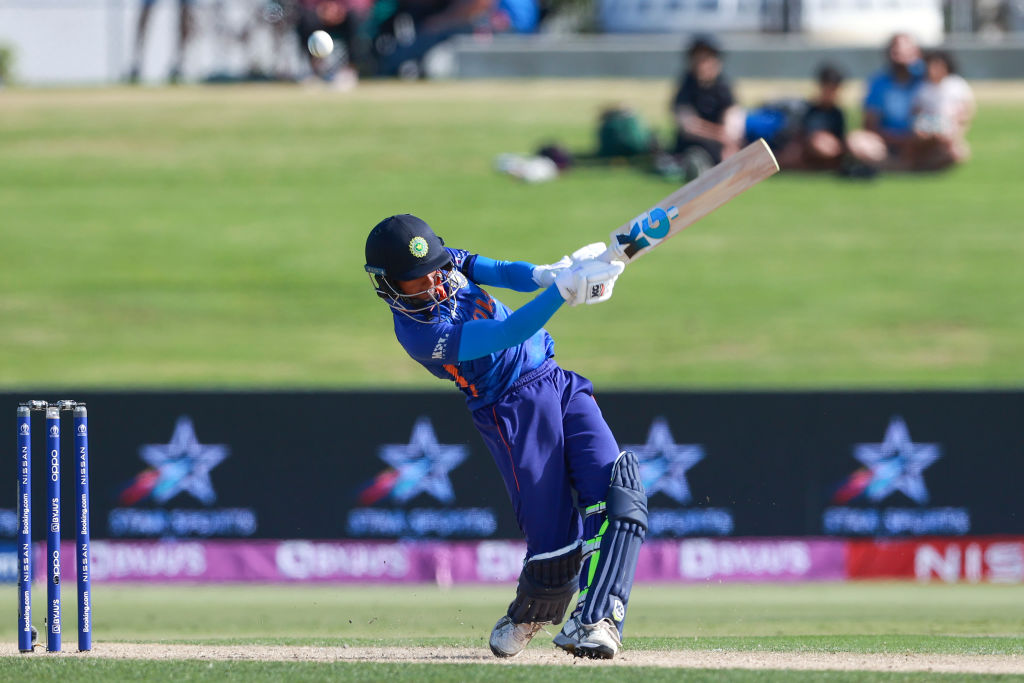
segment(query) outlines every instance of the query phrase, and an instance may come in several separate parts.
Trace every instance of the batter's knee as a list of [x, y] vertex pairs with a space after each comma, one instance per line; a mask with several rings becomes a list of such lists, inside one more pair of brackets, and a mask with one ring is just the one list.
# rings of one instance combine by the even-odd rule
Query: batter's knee
[[647, 498], [642, 482], [638, 459], [632, 451], [622, 451], [613, 466], [611, 482], [606, 502], [606, 515], [610, 522], [634, 523], [646, 530], [648, 526]]

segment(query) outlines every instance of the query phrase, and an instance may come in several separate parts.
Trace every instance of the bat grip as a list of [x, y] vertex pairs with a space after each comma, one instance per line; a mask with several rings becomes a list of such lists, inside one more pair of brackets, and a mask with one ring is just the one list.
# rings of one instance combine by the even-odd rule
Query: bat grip
[[631, 259], [629, 255], [622, 251], [621, 246], [613, 244], [609, 244], [605, 251], [596, 259], [609, 263], [613, 261], [618, 261], [624, 264], [624, 265], [629, 263]]

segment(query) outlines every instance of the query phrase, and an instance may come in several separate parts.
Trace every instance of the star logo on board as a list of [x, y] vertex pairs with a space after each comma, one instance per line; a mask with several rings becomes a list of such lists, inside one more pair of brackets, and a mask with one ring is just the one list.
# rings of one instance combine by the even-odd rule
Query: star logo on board
[[185, 415], [178, 418], [169, 442], [164, 444], [148, 444], [141, 446], [139, 452], [141, 459], [151, 466], [156, 475], [147, 494], [154, 502], [163, 503], [183, 492], [187, 492], [204, 504], [210, 505], [216, 501], [216, 495], [210, 477], [210, 471], [224, 460], [230, 452], [228, 446], [223, 444], [203, 444], [199, 442], [191, 419]]
[[934, 443], [913, 443], [904, 419], [893, 416], [881, 443], [863, 443], [854, 446], [854, 457], [870, 470], [872, 477], [865, 491], [866, 497], [873, 501], [881, 500], [898, 490], [919, 504], [928, 503], [929, 495], [923, 479], [923, 471], [940, 457], [940, 447]]
[[386, 498], [398, 503], [405, 503], [423, 492], [443, 503], [452, 503], [455, 499], [455, 494], [448, 474], [464, 461], [468, 454], [468, 449], [462, 445], [439, 443], [430, 419], [421, 416], [415, 423], [408, 444], [383, 444], [378, 451], [379, 458], [392, 467], [380, 473], [360, 490], [358, 497], [360, 504], [371, 504]]
[[865, 466], [852, 474], [833, 498], [837, 502], [847, 502], [851, 500], [866, 499], [876, 503], [898, 491], [919, 504], [928, 503], [929, 496], [923, 477], [923, 471], [940, 458], [941, 450], [937, 443], [916, 443], [912, 441], [906, 424], [902, 417], [892, 417], [881, 443], [863, 443], [854, 445], [853, 456]]
[[697, 444], [684, 444], [676, 443], [669, 429], [668, 422], [660, 417], [653, 420], [648, 433], [646, 443], [624, 445], [623, 449], [633, 451], [638, 459], [642, 481], [648, 497], [660, 492], [682, 504], [688, 503], [693, 499], [685, 473], [705, 457], [704, 448]]
[[408, 444], [386, 444], [380, 447], [379, 457], [394, 468], [398, 473], [391, 497], [398, 502], [405, 502], [423, 491], [443, 503], [454, 502], [455, 494], [448, 475], [450, 471], [463, 462], [468, 454], [465, 446], [440, 444], [437, 439], [430, 418], [420, 417], [414, 425]]

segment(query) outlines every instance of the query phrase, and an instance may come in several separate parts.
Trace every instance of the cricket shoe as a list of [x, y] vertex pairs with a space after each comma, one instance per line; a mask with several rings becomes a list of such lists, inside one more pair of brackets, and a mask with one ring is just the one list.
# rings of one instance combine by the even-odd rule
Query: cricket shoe
[[566, 623], [553, 641], [556, 646], [577, 657], [588, 657], [594, 659], [612, 659], [617, 653], [621, 645], [618, 629], [610, 619], [603, 619], [593, 624], [583, 624], [577, 616], [573, 616]]
[[534, 636], [547, 622], [520, 623], [516, 624], [506, 615], [499, 620], [493, 629], [489, 641], [490, 649], [495, 656], [503, 658], [515, 656], [525, 649]]

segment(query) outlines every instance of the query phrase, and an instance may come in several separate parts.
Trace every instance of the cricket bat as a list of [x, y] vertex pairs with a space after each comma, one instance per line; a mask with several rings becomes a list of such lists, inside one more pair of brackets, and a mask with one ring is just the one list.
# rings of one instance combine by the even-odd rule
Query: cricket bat
[[618, 228], [611, 233], [608, 252], [601, 258], [619, 260], [629, 264], [761, 181], [778, 172], [779, 166], [765, 139], [758, 139], [666, 197], [654, 207]]

